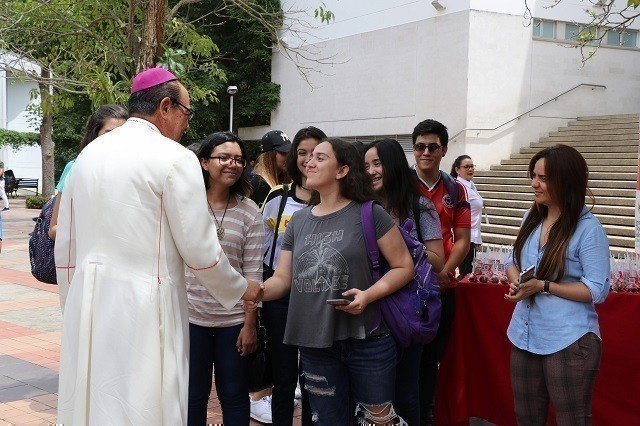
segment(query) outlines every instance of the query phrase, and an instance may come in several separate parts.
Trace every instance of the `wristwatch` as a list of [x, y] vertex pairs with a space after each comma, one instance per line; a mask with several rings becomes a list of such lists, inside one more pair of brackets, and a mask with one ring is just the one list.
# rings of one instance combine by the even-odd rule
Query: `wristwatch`
[[543, 294], [550, 294], [550, 282], [549, 280], [545, 280], [544, 282], [543, 289], [541, 292]]

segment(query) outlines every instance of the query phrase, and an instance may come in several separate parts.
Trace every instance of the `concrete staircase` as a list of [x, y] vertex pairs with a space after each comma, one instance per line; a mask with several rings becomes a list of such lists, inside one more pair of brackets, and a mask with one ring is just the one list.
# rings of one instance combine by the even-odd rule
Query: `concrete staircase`
[[572, 146], [582, 153], [588, 163], [590, 177], [589, 186], [595, 197], [595, 204], [592, 211], [605, 227], [612, 251], [616, 252], [633, 251], [635, 242], [634, 208], [638, 161], [639, 127], [639, 114], [581, 117], [536, 143], [494, 166], [488, 171], [476, 171], [474, 181], [483, 199], [490, 224], [482, 223], [483, 242], [491, 244], [510, 245], [515, 241], [524, 212], [532, 205], [533, 193], [527, 173], [528, 164], [532, 156], [541, 149], [560, 143]]

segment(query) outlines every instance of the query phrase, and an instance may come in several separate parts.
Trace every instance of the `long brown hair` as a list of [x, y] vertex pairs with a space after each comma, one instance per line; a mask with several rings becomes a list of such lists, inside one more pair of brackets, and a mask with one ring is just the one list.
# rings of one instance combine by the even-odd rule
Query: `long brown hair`
[[[339, 180], [339, 189], [341, 196], [349, 200], [362, 203], [376, 198], [372, 188], [371, 178], [365, 169], [364, 161], [354, 144], [335, 138], [328, 138], [321, 142], [330, 142], [337, 161], [340, 166], [348, 166], [349, 170], [344, 178]], [[309, 205], [316, 205], [320, 203], [320, 196], [318, 191], [312, 190]]]
[[[560, 208], [561, 212], [559, 217], [550, 229], [548, 239], [536, 273], [537, 279], [552, 280], [561, 280], [565, 272], [565, 262], [567, 247], [579, 221], [584, 206], [587, 193], [593, 198], [588, 188], [588, 169], [585, 159], [577, 150], [569, 146], [560, 144], [542, 150], [533, 156], [529, 164], [529, 176], [533, 180], [535, 164], [541, 159], [545, 159], [545, 170], [547, 190], [551, 198]], [[534, 202], [522, 226], [514, 244], [514, 260], [521, 270], [520, 259], [523, 248], [528, 238], [548, 215], [548, 207]]]
[[286, 172], [278, 167], [276, 157], [278, 153], [274, 150], [260, 154], [257, 160], [254, 170], [254, 174], [260, 175], [272, 189], [275, 186], [291, 182], [291, 181]]

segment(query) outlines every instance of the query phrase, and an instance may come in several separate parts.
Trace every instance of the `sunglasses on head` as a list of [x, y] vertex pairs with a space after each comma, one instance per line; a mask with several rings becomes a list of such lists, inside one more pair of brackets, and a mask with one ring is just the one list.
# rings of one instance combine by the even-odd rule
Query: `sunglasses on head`
[[419, 143], [413, 145], [413, 149], [417, 152], [424, 152], [426, 148], [430, 153], [432, 153], [443, 147], [439, 144], [434, 142], [429, 144]]

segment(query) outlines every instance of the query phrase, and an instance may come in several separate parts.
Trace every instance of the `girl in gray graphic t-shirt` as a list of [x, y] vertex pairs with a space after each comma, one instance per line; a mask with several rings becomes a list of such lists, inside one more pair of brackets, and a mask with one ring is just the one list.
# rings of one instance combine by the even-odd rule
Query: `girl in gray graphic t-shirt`
[[[377, 238], [381, 253], [390, 264], [390, 270], [377, 282], [373, 283], [359, 214], [362, 203], [373, 198], [370, 180], [364, 169], [364, 164], [355, 147], [339, 139], [329, 139], [316, 146], [307, 165], [307, 187], [314, 189], [309, 207], [295, 213], [286, 229], [279, 261], [274, 276], [265, 282], [265, 300], [274, 300], [290, 292], [289, 311], [284, 342], [299, 346], [309, 402], [319, 424], [348, 424], [351, 420], [350, 398], [356, 402], [358, 414], [370, 423], [386, 423], [397, 419], [393, 405], [396, 356], [395, 342], [384, 326], [377, 329], [373, 327], [376, 311], [375, 301], [390, 294], [405, 285], [413, 277], [413, 263], [402, 237], [389, 214], [376, 204], [373, 212]], [[336, 306], [326, 302], [330, 299], [347, 299], [346, 305]]]

